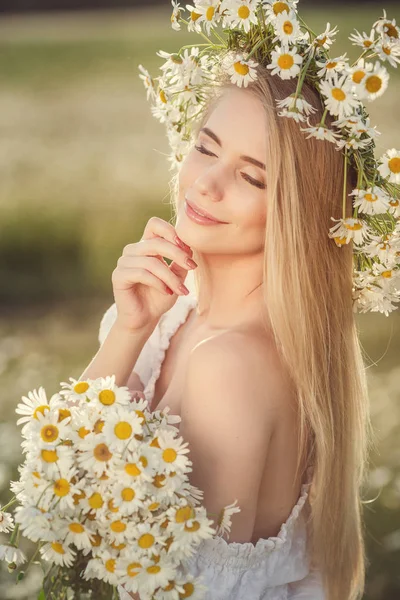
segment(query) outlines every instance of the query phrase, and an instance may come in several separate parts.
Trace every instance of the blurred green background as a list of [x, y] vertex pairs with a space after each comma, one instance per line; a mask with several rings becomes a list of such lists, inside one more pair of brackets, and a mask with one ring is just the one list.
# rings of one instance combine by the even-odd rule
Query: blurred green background
[[[113, 301], [111, 275], [124, 246], [141, 238], [146, 221], [154, 214], [168, 220], [173, 217], [169, 202], [169, 148], [163, 126], [152, 116], [138, 68], [141, 63], [156, 77], [163, 60], [156, 56], [156, 50], [175, 51], [185, 43], [201, 43], [199, 36], [172, 30], [169, 24], [170, 4], [161, 7], [128, 11], [14, 15], [0, 19], [0, 372], [2, 394], [0, 422], [0, 501], [7, 501], [9, 478], [17, 478], [16, 466], [21, 462], [19, 430], [16, 426], [15, 406], [28, 391], [43, 385], [50, 396], [70, 376], [78, 378], [97, 351], [100, 317]], [[374, 426], [379, 440], [379, 451], [371, 461], [370, 486], [366, 492], [365, 521], [369, 566], [365, 599], [394, 600], [400, 598], [400, 336], [399, 310], [388, 317], [378, 314], [356, 315], [366, 361]], [[330, 56], [346, 52], [353, 62], [360, 53], [347, 39], [354, 27], [369, 33], [372, 23], [383, 14], [378, 1], [375, 6], [305, 7], [301, 15], [315, 32], [322, 33], [328, 21], [340, 29]], [[366, 106], [373, 123], [381, 133], [376, 148], [377, 157], [389, 148], [399, 147], [399, 122], [400, 70], [388, 66], [391, 79], [386, 94]], [[26, 580], [14, 588], [14, 577], [0, 564], [0, 599], [33, 599], [42, 575], [35, 565]], [[384, 3], [389, 17], [400, 21], [399, 4]]]

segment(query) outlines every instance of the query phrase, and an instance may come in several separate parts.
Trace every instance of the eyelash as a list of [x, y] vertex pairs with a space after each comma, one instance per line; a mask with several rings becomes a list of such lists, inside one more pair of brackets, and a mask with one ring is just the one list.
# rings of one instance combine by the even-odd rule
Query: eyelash
[[[265, 189], [265, 185], [253, 179], [249, 176], [246, 174], [242, 174], [242, 177], [251, 184], [260, 189]], [[194, 146], [196, 150], [207, 155], [213, 156], [217, 156], [216, 155], [210, 152], [201, 144], [197, 146]]]

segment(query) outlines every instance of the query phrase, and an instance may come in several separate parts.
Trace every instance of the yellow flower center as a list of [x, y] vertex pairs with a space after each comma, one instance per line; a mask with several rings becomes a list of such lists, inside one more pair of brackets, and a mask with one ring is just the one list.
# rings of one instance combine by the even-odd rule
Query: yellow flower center
[[153, 503], [148, 506], [150, 507], [148, 507], [150, 511], [154, 511], [157, 510], [160, 505], [161, 504], [157, 502], [153, 502]]
[[86, 392], [89, 388], [89, 384], [85, 381], [81, 381], [81, 382], [76, 383], [73, 389], [75, 393], [80, 394], [82, 394]]
[[388, 162], [388, 166], [391, 172], [396, 174], [399, 173], [400, 173], [400, 157], [392, 157]]
[[56, 462], [58, 459], [57, 451], [55, 450], [42, 450], [41, 453], [41, 457], [45, 462], [50, 463]]
[[57, 427], [53, 425], [45, 425], [41, 430], [41, 438], [46, 442], [51, 442], [55, 441], [58, 437], [59, 433], [59, 431]]
[[70, 531], [74, 533], [82, 533], [86, 530], [85, 529], [80, 523], [70, 523], [69, 526]]
[[387, 278], [391, 278], [392, 276], [392, 270], [386, 270], [388, 271], [384, 271], [380, 274], [384, 277]]
[[388, 22], [386, 23], [385, 23], [383, 27], [387, 35], [390, 37], [398, 38], [399, 36], [398, 30], [397, 29], [392, 23]]
[[102, 538], [99, 534], [95, 533], [97, 534], [91, 534], [91, 544], [93, 547], [97, 547], [100, 546], [102, 539]]
[[194, 510], [189, 506], [179, 508], [176, 512], [175, 517], [175, 521], [178, 523], [182, 523], [190, 519], [194, 518], [195, 514]]
[[114, 572], [115, 568], [115, 559], [109, 559], [105, 562], [105, 566], [106, 570], [112, 573]]
[[127, 575], [131, 577], [134, 577], [138, 575], [139, 571], [138, 568], [139, 570], [142, 566], [141, 563], [137, 562], [131, 562], [127, 567]]
[[234, 69], [239, 75], [244, 76], [248, 74], [249, 70], [249, 69], [248, 65], [244, 64], [239, 61], [238, 61], [234, 63]]
[[102, 432], [104, 426], [104, 422], [102, 419], [98, 419], [95, 423], [94, 426], [93, 431], [97, 434]]
[[117, 423], [114, 428], [114, 432], [117, 438], [122, 440], [126, 440], [127, 439], [131, 436], [132, 432], [132, 427], [128, 422], [122, 421], [118, 423]]
[[332, 91], [332, 95], [335, 100], [340, 101], [344, 101], [346, 97], [346, 95], [344, 91], [340, 88], [333, 88]]
[[161, 571], [161, 567], [157, 565], [152, 565], [148, 567], [147, 566], [146, 571], [151, 574], [156, 574], [160, 572]]
[[292, 34], [293, 30], [293, 23], [292, 25], [291, 21], [285, 21], [283, 25], [283, 29], [284, 33], [288, 35]]
[[359, 84], [364, 77], [365, 75], [365, 71], [359, 70], [357, 71], [355, 71], [352, 76], [352, 81], [353, 79], [354, 83]]
[[117, 512], [119, 511], [118, 507], [115, 507], [113, 501], [113, 499], [110, 499], [107, 504], [108, 508], [111, 512]]
[[65, 554], [65, 551], [62, 544], [58, 542], [52, 542], [51, 545], [52, 549], [56, 552], [60, 554]]
[[189, 527], [186, 523], [184, 527], [185, 531], [190, 532], [194, 532], [199, 530], [200, 528], [200, 523], [197, 521], [193, 521], [193, 523], [191, 527]]
[[391, 50], [388, 46], [382, 45], [382, 50], [386, 55], [390, 55], [391, 54]]
[[135, 410], [135, 412], [138, 416], [142, 418], [142, 422], [145, 422], [146, 420], [145, 416], [143, 412], [144, 411], [139, 410]]
[[375, 75], [370, 75], [369, 77], [368, 75], [365, 85], [367, 90], [371, 93], [375, 93], [379, 91], [382, 86], [382, 80], [379, 76]]
[[294, 62], [293, 56], [290, 54], [282, 54], [278, 59], [278, 64], [281, 69], [289, 69], [293, 66]]
[[209, 21], [211, 21], [213, 18], [215, 10], [215, 7], [211, 6], [209, 7], [208, 7], [205, 14], [206, 14], [206, 19]]
[[190, 15], [191, 16], [191, 20], [194, 22], [202, 15], [198, 13], [197, 13], [194, 11], [192, 11]]
[[115, 520], [117, 521], [113, 521], [110, 526], [111, 530], [117, 533], [120, 533], [126, 530], [126, 524], [119, 520]]
[[345, 223], [345, 227], [350, 230], [353, 231], [357, 231], [362, 229], [362, 224], [359, 222], [355, 222], [354, 225], [352, 225], [349, 223]]
[[365, 200], [367, 200], [369, 202], [375, 202], [377, 199], [378, 198], [376, 194], [366, 193], [364, 196]]
[[373, 42], [369, 40], [365, 40], [363, 43], [364, 47], [369, 48], [373, 43]]
[[148, 463], [148, 461], [146, 457], [144, 456], [140, 456], [139, 460], [144, 468], [147, 467]]
[[289, 7], [287, 3], [285, 2], [275, 2], [273, 5], [273, 11], [275, 15], [277, 15], [282, 12], [286, 11], [289, 12]]
[[325, 44], [327, 40], [327, 36], [324, 36], [321, 38], [316, 39], [316, 41], [317, 45], [321, 46]]
[[103, 390], [99, 393], [99, 399], [102, 404], [108, 406], [114, 404], [116, 399], [115, 393], [111, 390], [107, 389]]
[[164, 90], [160, 90], [159, 95], [160, 100], [164, 103], [167, 103], [167, 100]]
[[153, 535], [148, 533], [146, 533], [141, 536], [138, 541], [138, 545], [142, 548], [146, 549], [151, 547], [154, 543], [155, 539]]
[[194, 590], [194, 585], [190, 582], [183, 584], [184, 592], [185, 593], [179, 593], [179, 598], [188, 598], [194, 594], [195, 588]]
[[333, 61], [329, 62], [327, 62], [325, 66], [326, 66], [326, 69], [332, 69], [336, 67], [337, 66], [337, 62]]
[[61, 408], [60, 410], [59, 408], [59, 413], [58, 422], [60, 422], [66, 418], [71, 416], [71, 412], [67, 409], [65, 409]]
[[151, 441], [150, 445], [151, 447], [155, 447], [160, 448], [158, 441], [158, 438], [156, 437]]
[[88, 502], [91, 508], [96, 509], [103, 507], [104, 501], [100, 493], [96, 492], [92, 494], [88, 500]]
[[33, 413], [33, 418], [38, 419], [37, 414], [40, 413], [43, 415], [44, 415], [45, 410], [49, 410], [49, 406], [47, 405], [41, 405], [36, 408]]
[[131, 488], [124, 488], [121, 493], [121, 496], [124, 501], [132, 501], [135, 496], [135, 491]]
[[78, 433], [79, 437], [83, 439], [86, 435], [90, 433], [90, 431], [83, 426], [81, 426], [78, 431]]
[[165, 475], [161, 474], [156, 474], [154, 478], [153, 479], [153, 485], [158, 488], [162, 488], [164, 486], [165, 482]]
[[103, 461], [105, 462], [111, 459], [112, 458], [112, 454], [109, 450], [107, 445], [103, 443], [99, 444], [94, 448], [93, 453], [94, 457], [99, 461]]
[[137, 466], [137, 464], [135, 463], [129, 463], [125, 465], [124, 469], [127, 474], [131, 476], [136, 476], [140, 475], [141, 471]]
[[237, 12], [237, 13], [239, 17], [243, 19], [247, 19], [250, 13], [250, 12], [249, 8], [245, 5], [241, 5]]
[[177, 457], [177, 452], [172, 448], [166, 448], [163, 452], [162, 456], [164, 461], [168, 463], [171, 463], [175, 461]]
[[70, 485], [69, 483], [66, 479], [62, 478], [60, 479], [55, 481], [55, 482], [53, 487], [55, 495], [62, 497], [66, 496], [69, 493], [70, 489]]

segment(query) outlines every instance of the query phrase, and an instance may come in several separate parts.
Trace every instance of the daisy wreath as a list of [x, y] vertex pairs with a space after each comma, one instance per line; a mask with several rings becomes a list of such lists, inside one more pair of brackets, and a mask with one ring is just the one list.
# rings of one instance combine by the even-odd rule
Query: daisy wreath
[[[351, 65], [345, 54], [330, 59], [329, 50], [338, 31], [327, 23], [326, 30], [317, 36], [297, 13], [298, 0], [195, 0], [194, 5], [185, 5], [189, 14], [186, 20], [181, 14], [185, 9], [172, 0], [171, 27], [178, 32], [184, 23], [188, 31], [198, 33], [207, 43], [183, 46], [175, 54], [160, 50], [157, 55], [166, 60], [160, 68], [163, 72], [161, 76], [153, 78], [143, 66], [139, 65], [140, 77], [143, 81], [153, 116], [166, 125], [168, 141], [172, 149], [170, 156], [171, 169], [178, 168], [193, 144], [193, 123], [202, 113], [207, 101], [207, 87], [217, 85], [223, 74], [239, 87], [245, 87], [257, 78], [256, 66], [261, 63], [282, 79], [298, 78], [295, 93], [277, 103], [278, 115], [308, 126], [299, 128], [311, 137], [328, 141], [343, 153], [345, 171], [343, 191], [342, 217], [329, 229], [328, 235], [339, 247], [353, 242], [353, 312], [380, 312], [386, 315], [395, 310], [400, 299], [400, 204], [399, 200], [400, 168], [400, 151], [393, 148], [386, 151], [377, 161], [374, 156], [375, 138], [381, 133], [372, 127], [363, 100], [372, 101], [381, 96], [388, 87], [389, 74], [383, 63], [388, 63], [395, 69], [400, 62], [400, 44], [399, 27], [385, 13], [373, 24], [369, 34], [357, 32], [348, 37], [353, 44], [362, 48], [360, 57]], [[320, 123], [312, 127], [307, 117], [316, 110], [301, 94], [304, 81], [317, 90], [325, 106]], [[351, 191], [353, 209], [351, 217], [345, 215], [348, 165], [353, 166], [357, 174], [357, 186]], [[324, 122], [328, 112], [335, 118], [330, 129]], [[366, 61], [377, 56], [375, 63]]]

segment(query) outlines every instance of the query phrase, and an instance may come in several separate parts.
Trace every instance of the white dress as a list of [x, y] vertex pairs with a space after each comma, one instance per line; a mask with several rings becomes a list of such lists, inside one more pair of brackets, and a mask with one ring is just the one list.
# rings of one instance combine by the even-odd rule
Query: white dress
[[[277, 537], [260, 538], [255, 545], [251, 542], [242, 543], [228, 542], [221, 537], [203, 540], [198, 547], [194, 555], [185, 561], [185, 568], [196, 577], [201, 575], [209, 591], [204, 600], [325, 600], [320, 572], [310, 570], [307, 549], [307, 536], [305, 524], [305, 518], [309, 513], [308, 495], [312, 471], [309, 467], [306, 482], [302, 485], [300, 495], [287, 520], [282, 525]], [[185, 322], [189, 312], [197, 303], [196, 294], [192, 291], [188, 296], [179, 296], [173, 307], [162, 315], [159, 322], [144, 346], [133, 370], [139, 375], [144, 387], [144, 394], [149, 403], [152, 400], [156, 382], [160, 374], [162, 363], [171, 338], [180, 325]], [[99, 336], [100, 344], [104, 341], [116, 317], [116, 307], [114, 303], [105, 313], [101, 322]], [[131, 600], [131, 596], [119, 585], [120, 600]]]

